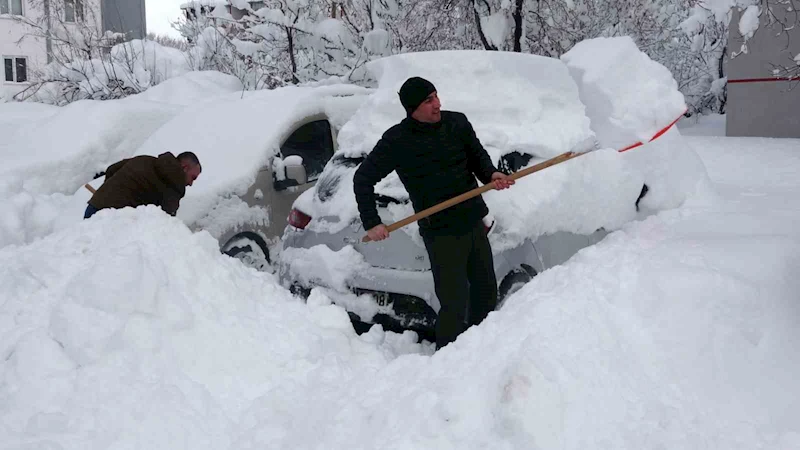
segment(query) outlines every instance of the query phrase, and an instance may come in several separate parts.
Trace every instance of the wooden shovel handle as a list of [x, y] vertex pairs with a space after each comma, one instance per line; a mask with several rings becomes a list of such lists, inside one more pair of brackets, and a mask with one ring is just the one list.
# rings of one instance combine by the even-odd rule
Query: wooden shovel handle
[[87, 183], [83, 186], [93, 194], [97, 191], [92, 187], [92, 186]]
[[[488, 191], [494, 189], [494, 183], [489, 183], [440, 203], [387, 226], [387, 228], [390, 233], [411, 223], [417, 221]], [[560, 155], [530, 167], [509, 175], [510, 179], [515, 180], [547, 168], [556, 165], [584, 154], [577, 152], [567, 152]], [[371, 240], [367, 234], [362, 238], [362, 242], [370, 242]]]

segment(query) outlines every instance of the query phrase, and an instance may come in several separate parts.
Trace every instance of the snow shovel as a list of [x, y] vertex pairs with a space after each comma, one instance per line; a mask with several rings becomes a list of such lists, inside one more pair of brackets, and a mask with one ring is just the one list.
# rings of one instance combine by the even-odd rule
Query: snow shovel
[[[390, 233], [409, 224], [424, 218], [493, 189], [495, 184], [489, 183], [457, 196], [391, 224], [386, 227]], [[567, 161], [587, 153], [570, 151], [562, 154], [538, 164], [511, 174], [508, 178], [515, 180], [550, 167]], [[371, 240], [368, 235], [362, 237], [362, 242], [370, 242]]]

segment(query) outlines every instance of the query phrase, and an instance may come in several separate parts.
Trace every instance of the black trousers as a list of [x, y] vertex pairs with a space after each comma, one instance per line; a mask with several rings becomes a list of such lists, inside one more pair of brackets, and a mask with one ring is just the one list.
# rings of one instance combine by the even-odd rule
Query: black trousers
[[478, 221], [476, 225], [466, 232], [458, 235], [422, 235], [430, 260], [435, 286], [435, 291], [441, 306], [436, 324], [436, 344], [438, 349], [453, 341], [470, 326], [479, 324], [497, 305], [497, 286], [492, 253], [488, 238], [482, 221]]

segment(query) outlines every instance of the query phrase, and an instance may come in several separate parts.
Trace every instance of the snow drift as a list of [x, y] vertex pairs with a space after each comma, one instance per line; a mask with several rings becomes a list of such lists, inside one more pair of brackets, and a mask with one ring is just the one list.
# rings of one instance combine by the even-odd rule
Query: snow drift
[[[585, 249], [564, 265], [538, 275], [479, 327], [471, 328], [453, 344], [434, 354], [408, 334], [383, 333], [378, 326], [360, 337], [354, 333], [342, 308], [332, 305], [323, 290], [314, 290], [306, 305], [277, 286], [273, 276], [248, 269], [219, 253], [216, 241], [205, 232], [191, 233], [183, 223], [153, 207], [108, 211], [26, 246], [0, 248], [0, 444], [12, 448], [172, 448], [176, 449], [457, 448], [603, 448], [636, 449], [678, 448], [787, 449], [800, 445], [800, 432], [794, 419], [800, 413], [798, 308], [800, 235], [794, 224], [800, 213], [796, 200], [798, 162], [794, 144], [779, 148], [762, 140], [759, 158], [748, 157], [753, 140], [702, 141], [718, 175], [738, 175], [742, 159], [758, 170], [738, 189], [736, 178], [722, 178], [716, 195], [695, 195], [679, 209], [626, 225], [596, 246]], [[778, 184], [768, 167], [783, 167]]]
[[128, 447], [216, 449], [237, 447], [241, 418], [248, 415], [251, 403], [274, 389], [304, 395], [302, 386], [290, 387], [295, 379], [331, 380], [332, 375], [356, 376], [356, 367], [382, 367], [399, 354], [425, 351], [410, 335], [386, 334], [377, 330], [361, 338], [353, 331], [346, 313], [319, 295], [306, 304], [279, 287], [272, 276], [245, 268], [239, 261], [220, 255], [217, 242], [206, 233], [192, 234], [182, 222], [153, 207], [100, 212], [92, 218], [26, 246], [0, 249], [0, 400], [0, 448], [41, 447], [57, 448]]

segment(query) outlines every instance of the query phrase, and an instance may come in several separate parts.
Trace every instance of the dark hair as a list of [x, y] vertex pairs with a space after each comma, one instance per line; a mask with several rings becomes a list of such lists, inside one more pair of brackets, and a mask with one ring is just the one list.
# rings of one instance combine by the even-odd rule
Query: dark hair
[[197, 165], [201, 170], [202, 172], [202, 167], [197, 156], [192, 152], [187, 151], [182, 153], [181, 153], [176, 157], [180, 161], [187, 161], [194, 165]]

